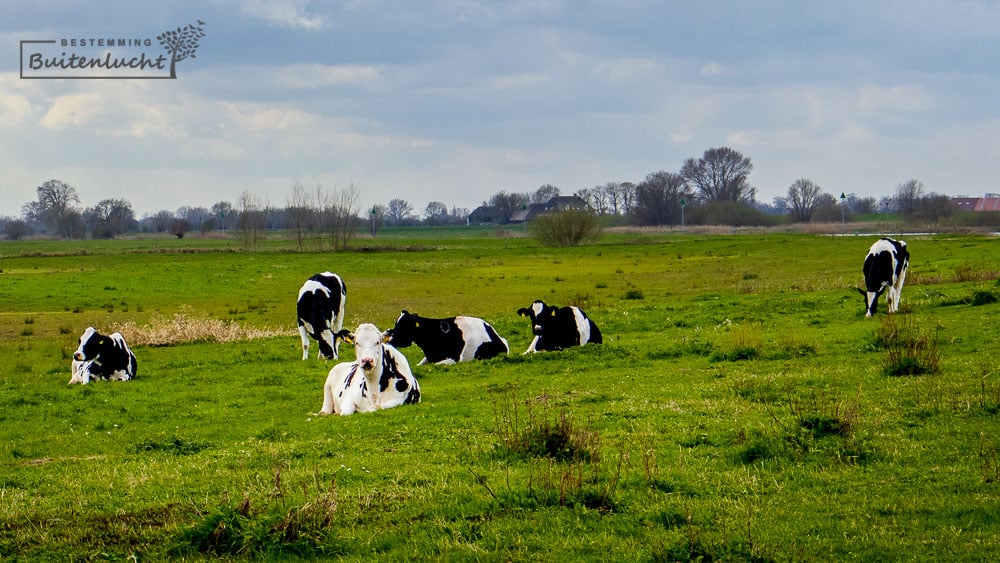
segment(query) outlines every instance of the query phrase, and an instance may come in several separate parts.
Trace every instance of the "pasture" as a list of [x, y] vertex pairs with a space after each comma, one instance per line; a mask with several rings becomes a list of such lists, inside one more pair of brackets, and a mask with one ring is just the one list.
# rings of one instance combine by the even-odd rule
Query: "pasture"
[[[554, 249], [489, 229], [421, 229], [355, 240], [346, 253], [292, 252], [287, 241], [270, 240], [257, 253], [238, 252], [233, 241], [204, 239], [2, 243], [0, 251], [0, 560], [312, 559], [575, 560], [1000, 560], [1000, 363], [997, 356], [1000, 238], [977, 235], [903, 235], [912, 255], [899, 315], [864, 319], [861, 264], [875, 236], [839, 237], [754, 231], [737, 234], [614, 233], [587, 247]], [[303, 360], [295, 322], [295, 295], [306, 277], [326, 269], [341, 275], [348, 286], [345, 329], [366, 321], [388, 329], [403, 309], [433, 318], [464, 314], [482, 317], [510, 342], [511, 354], [482, 362], [418, 367], [420, 349], [404, 348], [424, 395], [420, 404], [347, 417], [321, 417], [322, 385], [334, 361]], [[522, 356], [532, 338], [528, 321], [515, 313], [536, 299], [583, 308], [604, 333], [605, 344]], [[136, 380], [68, 386], [69, 364], [78, 337], [86, 327], [122, 331], [139, 360]], [[340, 359], [353, 359], [353, 347], [343, 344]]]

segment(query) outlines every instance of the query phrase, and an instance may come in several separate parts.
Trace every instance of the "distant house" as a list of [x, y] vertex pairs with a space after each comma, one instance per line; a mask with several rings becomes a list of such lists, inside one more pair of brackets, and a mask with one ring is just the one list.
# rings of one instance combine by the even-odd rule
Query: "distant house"
[[[582, 198], [575, 196], [556, 196], [544, 203], [529, 204], [514, 212], [508, 223], [523, 223], [528, 222], [541, 214], [553, 211], [562, 211], [574, 209], [594, 211]], [[475, 209], [467, 218], [467, 225], [495, 224], [503, 221], [497, 206], [484, 205]]]
[[498, 210], [496, 206], [483, 205], [475, 209], [467, 218], [467, 225], [475, 225], [494, 224], [499, 221], [499, 217]]
[[545, 213], [552, 212], [557, 212], [569, 210], [576, 210], [593, 211], [590, 205], [580, 197], [572, 195], [570, 196], [555, 196], [544, 203], [537, 203], [528, 205], [517, 212], [510, 219], [510, 223], [524, 223], [529, 222], [538, 216]]
[[961, 211], [971, 211], [975, 212], [984, 211], [1000, 211], [1000, 194], [988, 193], [984, 197], [978, 198], [952, 198], [951, 202], [954, 207]]

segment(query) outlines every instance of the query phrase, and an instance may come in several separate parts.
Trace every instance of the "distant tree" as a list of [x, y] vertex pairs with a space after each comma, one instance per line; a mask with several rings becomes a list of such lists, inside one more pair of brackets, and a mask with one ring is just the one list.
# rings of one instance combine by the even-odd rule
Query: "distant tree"
[[748, 177], [753, 168], [751, 160], [735, 150], [727, 147], [707, 149], [699, 160], [689, 158], [682, 166], [680, 174], [688, 184], [697, 189], [700, 197], [705, 201], [728, 201], [752, 203], [755, 197], [755, 189], [749, 184]]
[[801, 178], [793, 182], [788, 189], [787, 196], [787, 200], [789, 207], [789, 212], [794, 222], [809, 222], [819, 202], [819, 197], [823, 192], [821, 187], [808, 179]]
[[876, 213], [878, 204], [877, 199], [873, 196], [865, 197], [863, 198], [853, 194], [847, 194], [845, 203], [851, 213], [858, 214], [867, 214]]
[[356, 184], [352, 183], [343, 188], [335, 188], [330, 191], [324, 191], [317, 186], [317, 201], [320, 202], [319, 208], [320, 224], [322, 231], [326, 233], [328, 241], [332, 250], [337, 251], [346, 249], [350, 241], [355, 236], [361, 221], [359, 216], [360, 208], [359, 202], [360, 196], [360, 187]]
[[552, 197], [560, 196], [560, 191], [558, 187], [550, 184], [544, 184], [537, 189], [530, 197], [530, 203], [547, 203]]
[[920, 199], [924, 196], [925, 186], [918, 180], [912, 179], [900, 184], [896, 187], [894, 199], [895, 209], [897, 211], [905, 216], [912, 216], [917, 212]]
[[530, 202], [530, 198], [527, 194], [519, 193], [512, 193], [504, 191], [500, 191], [492, 195], [486, 205], [493, 206], [496, 210], [497, 222], [501, 224], [509, 223], [510, 219], [520, 210], [527, 207]]
[[165, 210], [160, 210], [154, 214], [145, 216], [143, 220], [145, 224], [144, 230], [158, 233], [167, 232], [170, 224], [176, 217], [173, 212]]
[[447, 205], [439, 201], [432, 201], [427, 203], [423, 212], [425, 220], [428, 224], [437, 225], [445, 222], [448, 213], [448, 209]]
[[8, 218], [3, 221], [3, 229], [6, 240], [19, 240], [32, 234], [32, 228], [25, 220]]
[[82, 237], [83, 223], [81, 213], [77, 206], [80, 201], [76, 188], [60, 180], [54, 179], [45, 182], [36, 189], [37, 197], [36, 201], [25, 204], [23, 211], [26, 218], [37, 221], [47, 226], [56, 234], [65, 238]]
[[237, 202], [235, 227], [239, 236], [241, 248], [246, 251], [256, 250], [264, 240], [266, 219], [264, 212], [264, 205], [260, 198], [245, 190], [240, 195]]
[[942, 219], [948, 218], [954, 213], [955, 209], [951, 202], [951, 197], [941, 194], [931, 193], [919, 199], [914, 217], [920, 220], [931, 223], [936, 223]]
[[398, 225], [410, 218], [414, 209], [410, 203], [402, 199], [395, 198], [389, 201], [386, 207], [386, 212], [387, 220], [392, 224]]
[[177, 238], [180, 239], [184, 237], [192, 229], [192, 225], [190, 221], [181, 217], [177, 217], [170, 221], [168, 227], [168, 231]]
[[786, 214], [790, 213], [789, 199], [785, 197], [777, 196], [772, 199], [771, 209], [774, 214]]
[[822, 193], [817, 196], [811, 218], [811, 222], [816, 223], [830, 223], [839, 222], [843, 219], [850, 219], [850, 215], [846, 214], [844, 208], [832, 194]]
[[210, 208], [211, 214], [217, 223], [219, 228], [224, 231], [228, 228], [232, 228], [235, 223], [236, 215], [233, 205], [227, 201], [219, 201]]
[[131, 202], [124, 199], [104, 199], [97, 203], [89, 212], [92, 220], [91, 233], [96, 238], [113, 238], [135, 228], [136, 222]]
[[635, 187], [635, 205], [632, 212], [634, 221], [641, 225], [676, 225], [681, 223], [681, 199], [687, 203], [692, 199], [693, 195], [682, 176], [671, 172], [661, 171], [650, 174]]
[[309, 233], [314, 227], [314, 209], [311, 194], [297, 178], [292, 184], [290, 191], [286, 196], [286, 206], [285, 210], [288, 229], [288, 236], [296, 243], [298, 250], [302, 251]]

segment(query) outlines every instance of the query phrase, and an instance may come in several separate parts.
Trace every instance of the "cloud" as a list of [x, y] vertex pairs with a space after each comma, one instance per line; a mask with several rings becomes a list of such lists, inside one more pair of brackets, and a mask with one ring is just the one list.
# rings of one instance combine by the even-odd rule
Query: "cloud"
[[308, 0], [243, 0], [241, 9], [243, 13], [262, 20], [270, 25], [293, 30], [299, 30], [314, 31], [322, 29], [328, 25], [323, 15], [309, 13], [307, 8]]

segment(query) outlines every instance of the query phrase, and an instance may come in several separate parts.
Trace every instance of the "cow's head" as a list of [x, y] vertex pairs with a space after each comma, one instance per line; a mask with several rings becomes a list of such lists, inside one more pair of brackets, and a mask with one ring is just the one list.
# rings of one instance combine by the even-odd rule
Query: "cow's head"
[[865, 318], [871, 317], [876, 314], [878, 299], [883, 292], [885, 285], [875, 292], [869, 292], [861, 288], [856, 288], [859, 293], [863, 296], [864, 300], [866, 313]]
[[107, 337], [98, 333], [93, 327], [88, 327], [80, 338], [78, 347], [73, 356], [74, 360], [79, 361], [89, 361], [98, 358], [100, 353], [100, 349]]
[[355, 347], [356, 361], [364, 372], [371, 373], [382, 365], [384, 351], [383, 346], [385, 338], [382, 332], [373, 324], [366, 323], [361, 325], [352, 333], [344, 329], [336, 334], [344, 340], [344, 341], [353, 344]]
[[334, 333], [330, 330], [325, 330], [320, 333], [320, 337], [317, 341], [319, 348], [319, 357], [326, 359], [336, 359], [338, 356], [335, 351], [338, 350], [339, 341], [346, 341], [342, 335], [350, 331], [342, 331]]
[[537, 300], [532, 303], [531, 308], [522, 308], [517, 311], [520, 316], [526, 316], [530, 318], [532, 325], [532, 330], [535, 335], [540, 335], [544, 332], [544, 327], [548, 319], [556, 315], [557, 308], [546, 305], [541, 300]]
[[384, 335], [388, 344], [398, 348], [403, 348], [412, 345], [414, 340], [416, 331], [420, 328], [419, 315], [403, 310], [398, 318], [393, 328], [385, 331]]

